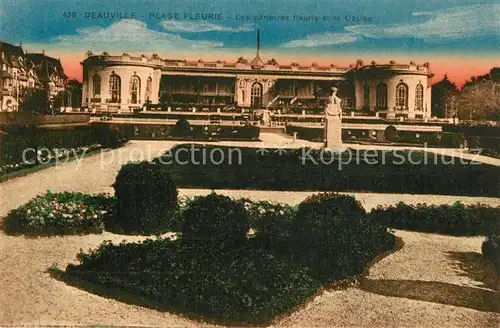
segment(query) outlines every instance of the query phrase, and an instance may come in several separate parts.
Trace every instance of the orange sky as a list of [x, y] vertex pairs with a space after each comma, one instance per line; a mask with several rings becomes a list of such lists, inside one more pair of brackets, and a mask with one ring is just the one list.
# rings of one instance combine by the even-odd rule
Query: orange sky
[[[415, 61], [418, 65], [426, 61], [430, 63], [431, 70], [436, 75], [430, 80], [434, 83], [442, 79], [444, 74], [448, 74], [449, 79], [454, 82], [460, 87], [466, 80], [473, 76], [482, 75], [487, 74], [492, 67], [498, 66], [498, 61], [491, 58], [474, 58], [466, 56], [449, 58], [443, 56], [432, 58], [424, 58], [420, 60], [406, 56], [394, 56], [390, 57], [377, 55], [378, 56], [366, 56], [344, 55], [338, 56], [327, 54], [320, 56], [315, 55], [314, 59], [311, 55], [302, 54], [293, 56], [278, 54], [263, 55], [261, 57], [265, 60], [275, 56], [279, 63], [284, 64], [290, 63], [295, 61], [305, 65], [315, 62], [321, 65], [329, 65], [332, 63], [339, 66], [348, 66], [355, 63], [358, 58], [364, 60], [366, 64], [374, 60], [378, 63], [382, 63], [394, 60], [399, 63], [407, 63], [411, 60]], [[82, 67], [80, 63], [84, 57], [71, 54], [61, 55], [60, 58], [66, 73], [70, 79], [82, 80]], [[235, 54], [234, 56], [222, 56], [216, 53], [208, 53], [203, 58], [208, 61], [220, 59], [230, 62], [234, 61], [239, 57]], [[180, 54], [180, 56], [171, 56], [171, 58], [181, 59], [185, 58], [189, 60], [197, 60], [197, 57]], [[251, 59], [253, 55], [243, 53], [245, 58]]]

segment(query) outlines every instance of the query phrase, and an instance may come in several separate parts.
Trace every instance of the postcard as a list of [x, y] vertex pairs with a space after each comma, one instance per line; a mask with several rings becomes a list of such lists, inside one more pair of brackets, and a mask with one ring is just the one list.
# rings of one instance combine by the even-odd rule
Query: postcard
[[500, 6], [496, 0], [399, 1], [395, 0], [244, 0], [171, 0], [73, 1], [1, 0], [0, 13], [0, 326], [159, 327], [238, 326], [281, 327], [437, 327], [450, 326], [497, 327], [500, 322]]

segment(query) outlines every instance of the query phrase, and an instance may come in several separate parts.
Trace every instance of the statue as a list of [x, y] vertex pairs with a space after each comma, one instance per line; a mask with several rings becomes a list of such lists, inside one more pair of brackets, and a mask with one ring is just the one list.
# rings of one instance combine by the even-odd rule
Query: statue
[[337, 91], [337, 88], [333, 87], [331, 89], [331, 94], [325, 107], [325, 123], [324, 130], [325, 148], [332, 150], [338, 150], [342, 148], [342, 135], [341, 120], [342, 110], [340, 105], [341, 99], [336, 95]]
[[327, 117], [330, 116], [338, 116], [340, 117], [342, 113], [341, 106], [340, 108], [341, 99], [336, 95], [337, 91], [337, 88], [333, 87], [331, 89], [331, 94], [328, 100], [328, 102], [325, 109], [325, 113]]

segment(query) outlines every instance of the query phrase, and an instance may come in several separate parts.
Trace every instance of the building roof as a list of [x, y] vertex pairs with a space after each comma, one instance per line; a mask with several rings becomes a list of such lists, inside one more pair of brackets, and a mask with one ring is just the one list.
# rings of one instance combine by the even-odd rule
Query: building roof
[[264, 64], [263, 60], [262, 60], [258, 54], [256, 56], [250, 63], [251, 66], [263, 66]]
[[68, 77], [65, 74], [60, 60], [39, 53], [30, 53], [26, 55], [27, 59], [33, 63], [37, 76], [40, 81], [50, 81], [52, 76], [57, 76], [64, 79]]
[[0, 41], [0, 62], [3, 61], [10, 66], [17, 67], [23, 67], [24, 65], [23, 60], [24, 52], [21, 46], [17, 46], [7, 43]]

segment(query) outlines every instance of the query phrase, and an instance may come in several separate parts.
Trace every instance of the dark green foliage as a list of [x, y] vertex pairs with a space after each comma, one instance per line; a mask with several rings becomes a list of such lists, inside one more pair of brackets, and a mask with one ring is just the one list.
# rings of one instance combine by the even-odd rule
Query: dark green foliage
[[[293, 191], [300, 190], [384, 192], [392, 193], [440, 194], [463, 195], [500, 196], [499, 182], [500, 168], [492, 165], [482, 164], [472, 165], [457, 158], [429, 152], [411, 151], [399, 149], [392, 151], [370, 150], [369, 164], [363, 150], [350, 149], [340, 157], [322, 161], [320, 155], [320, 149], [310, 152], [307, 148], [292, 150], [267, 149], [264, 154], [255, 148], [183, 144], [172, 148], [171, 154], [179, 153], [182, 161], [189, 162], [184, 164], [174, 161], [167, 165], [178, 186], [187, 188], [236, 189], [284, 190]], [[208, 160], [204, 163], [192, 162], [191, 157], [200, 158], [201, 153], [211, 154], [214, 147], [223, 151], [225, 161], [216, 164]]]
[[299, 206], [295, 221], [292, 226], [291, 241], [295, 258], [309, 266], [313, 277], [325, 282], [335, 279], [342, 279], [349, 276], [362, 273], [364, 266], [378, 254], [393, 248], [395, 244], [395, 237], [388, 232], [386, 227], [369, 220], [362, 206], [354, 197], [329, 192], [314, 195], [307, 198]]
[[[394, 247], [394, 237], [384, 228], [365, 219], [365, 212], [353, 197], [328, 193], [310, 197], [300, 205], [295, 223], [295, 209], [289, 206], [264, 202], [253, 202], [247, 199], [235, 201], [227, 197], [214, 194], [186, 201], [181, 213], [183, 225], [182, 234], [175, 241], [159, 238], [138, 243], [104, 244], [87, 254], [79, 253], [79, 265], [68, 265], [66, 272], [78, 278], [144, 296], [156, 305], [166, 308], [222, 320], [225, 324], [260, 323], [268, 322], [278, 315], [291, 310], [314, 295], [321, 286], [321, 282], [328, 284], [335, 278], [344, 278], [361, 272], [368, 261], [381, 252]], [[255, 230], [255, 235], [247, 237], [249, 226]]]
[[145, 162], [140, 163], [132, 163], [124, 165], [119, 172], [114, 183], [115, 194], [117, 199], [117, 208], [116, 215], [118, 223], [126, 233], [150, 234], [164, 232], [170, 228], [172, 223], [175, 219], [178, 207], [177, 200], [178, 193], [177, 188], [168, 171], [168, 167]]
[[104, 228], [103, 219], [109, 211], [111, 206], [111, 198], [101, 195], [93, 196], [80, 193], [71, 193], [67, 192], [59, 193], [52, 193], [49, 191], [44, 195], [36, 197], [26, 204], [9, 212], [3, 223], [3, 229], [9, 234], [23, 234], [32, 236], [101, 233]]
[[394, 126], [390, 125], [384, 131], [384, 135], [386, 140], [393, 142], [395, 142], [399, 140], [399, 135], [397, 130]]
[[471, 205], [467, 205], [457, 202], [452, 205], [428, 205], [424, 204], [410, 205], [400, 202], [395, 206], [379, 206], [371, 211], [369, 215], [372, 220], [389, 226], [393, 228], [400, 229], [456, 235], [488, 235], [492, 233], [500, 233], [500, 206], [496, 208], [481, 204]]
[[216, 254], [236, 249], [245, 244], [246, 240], [246, 235], [249, 229], [248, 214], [243, 205], [239, 202], [233, 200], [228, 197], [213, 193], [205, 197], [198, 197], [188, 204], [182, 216], [182, 228], [183, 238], [186, 243], [198, 249], [203, 249], [210, 254]]
[[258, 246], [278, 254], [288, 255], [289, 251], [289, 242], [291, 226], [295, 218], [295, 209], [289, 205], [283, 204], [274, 204], [267, 201], [252, 201], [248, 199], [241, 199], [241, 200], [249, 214], [250, 222], [250, 226], [254, 231], [254, 235], [252, 239]]
[[172, 136], [175, 137], [187, 137], [191, 135], [191, 130], [192, 130], [191, 126], [189, 122], [186, 118], [180, 118], [176, 123], [172, 131]]
[[116, 124], [98, 123], [93, 123], [92, 128], [95, 140], [105, 148], [114, 148], [122, 146], [127, 140], [121, 133], [120, 130]]
[[488, 236], [486, 240], [483, 242], [482, 247], [482, 254], [489, 260], [493, 263], [495, 267], [498, 274], [500, 275], [500, 235], [491, 235], [493, 236]]
[[[3, 164], [16, 164], [21, 163], [25, 160], [29, 162], [36, 161], [37, 154], [36, 151], [40, 149], [48, 149], [52, 151], [55, 149], [75, 149], [83, 147], [89, 147], [95, 144], [91, 130], [86, 127], [62, 130], [51, 130], [32, 128], [22, 128], [10, 130], [6, 134], [0, 133], [0, 166]], [[25, 158], [23, 159], [23, 151], [29, 149], [25, 154]]]
[[304, 269], [299, 269], [278, 259], [273, 255], [261, 250], [248, 250], [230, 253], [214, 258], [208, 258], [198, 249], [196, 254], [192, 249], [178, 241], [174, 242], [165, 239], [147, 240], [140, 244], [130, 243], [115, 245], [106, 242], [98, 249], [88, 254], [79, 254], [80, 265], [68, 265], [67, 272], [80, 278], [110, 287], [115, 287], [148, 297], [157, 304], [229, 322], [246, 323], [257, 323], [267, 321], [284, 311], [290, 310], [316, 293], [319, 287], [318, 283], [309, 277]]

